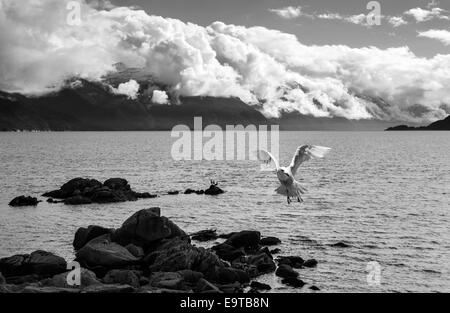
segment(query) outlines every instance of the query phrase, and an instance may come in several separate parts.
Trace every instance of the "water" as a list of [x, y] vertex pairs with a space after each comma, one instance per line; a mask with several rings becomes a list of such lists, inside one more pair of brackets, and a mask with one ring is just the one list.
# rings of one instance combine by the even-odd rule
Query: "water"
[[[280, 247], [285, 255], [299, 255], [305, 258], [316, 258], [320, 265], [314, 269], [300, 269], [300, 276], [305, 282], [314, 284], [328, 292], [450, 292], [450, 286], [450, 199], [450, 132], [444, 132], [285, 132], [280, 135], [281, 164], [288, 164], [297, 145], [309, 143], [333, 147], [333, 151], [323, 160], [311, 161], [301, 167], [298, 177], [309, 190], [304, 204], [287, 205], [286, 200], [273, 192], [277, 185], [275, 174], [259, 171], [259, 165], [252, 161], [173, 162], [170, 155], [172, 141], [168, 132], [88, 132], [84, 133], [0, 133], [0, 257], [42, 249], [54, 252], [68, 259], [74, 258], [71, 243], [77, 227], [96, 224], [108, 227], [119, 227], [124, 220], [137, 210], [154, 206], [161, 207], [163, 213], [188, 232], [215, 227], [219, 233], [251, 229], [259, 230], [264, 235], [278, 236], [283, 242]], [[70, 206], [41, 203], [35, 208], [10, 208], [7, 204], [15, 196], [24, 194], [36, 196], [54, 189], [73, 177], [90, 177], [102, 180], [112, 177], [123, 177], [128, 179], [135, 190], [162, 194], [168, 191], [207, 187], [210, 179], [218, 180], [227, 193], [218, 197], [191, 195], [168, 196], [135, 202], [101, 205]], [[367, 283], [367, 263], [377, 261], [381, 267], [381, 284], [373, 287]], [[283, 286], [272, 274], [260, 278], [275, 287], [276, 292], [299, 292]], [[348, 243], [350, 248], [339, 248], [328, 246], [339, 241]]]

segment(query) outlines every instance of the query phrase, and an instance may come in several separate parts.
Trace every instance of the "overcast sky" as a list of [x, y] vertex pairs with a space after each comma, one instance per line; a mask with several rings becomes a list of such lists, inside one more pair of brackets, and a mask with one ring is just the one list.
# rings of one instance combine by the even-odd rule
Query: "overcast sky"
[[[386, 17], [382, 20], [382, 25], [368, 28], [362, 25], [349, 22], [344, 18], [368, 13], [367, 6], [368, 0], [112, 0], [115, 5], [133, 5], [141, 7], [151, 14], [180, 19], [187, 22], [191, 22], [206, 26], [216, 21], [221, 21], [228, 24], [251, 26], [263, 26], [288, 32], [296, 35], [302, 43], [323, 45], [328, 44], [343, 44], [354, 47], [376, 46], [382, 48], [403, 46], [407, 45], [415, 53], [420, 56], [432, 56], [438, 53], [450, 53], [450, 32], [447, 45], [440, 41], [418, 36], [418, 32], [424, 32], [431, 29], [450, 30], [450, 19], [444, 18], [450, 16], [450, 0], [437, 1], [425, 0], [384, 0], [378, 1], [381, 6], [381, 14]], [[289, 7], [301, 10], [298, 17], [285, 18], [275, 13], [275, 9], [283, 9]], [[408, 24], [403, 24], [396, 27], [389, 22], [390, 17], [400, 17]], [[342, 19], [325, 19], [323, 14], [339, 14]], [[427, 12], [416, 11], [406, 14], [409, 10], [419, 8], [432, 12], [426, 17]], [[446, 10], [438, 15], [436, 8]]]

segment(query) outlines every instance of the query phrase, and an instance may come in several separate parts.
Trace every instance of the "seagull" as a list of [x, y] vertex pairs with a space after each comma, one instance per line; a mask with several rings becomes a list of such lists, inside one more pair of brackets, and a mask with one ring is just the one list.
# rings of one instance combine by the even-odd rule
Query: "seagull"
[[288, 205], [292, 202], [291, 198], [297, 199], [299, 203], [303, 202], [301, 195], [308, 191], [295, 180], [295, 176], [300, 165], [305, 162], [314, 158], [323, 158], [332, 149], [326, 147], [309, 145], [305, 145], [298, 148], [295, 153], [290, 165], [286, 167], [280, 167], [278, 160], [269, 152], [265, 150], [261, 150], [257, 151], [257, 156], [258, 160], [266, 164], [274, 163], [276, 167], [276, 174], [281, 184], [275, 191], [279, 194], [286, 196]]

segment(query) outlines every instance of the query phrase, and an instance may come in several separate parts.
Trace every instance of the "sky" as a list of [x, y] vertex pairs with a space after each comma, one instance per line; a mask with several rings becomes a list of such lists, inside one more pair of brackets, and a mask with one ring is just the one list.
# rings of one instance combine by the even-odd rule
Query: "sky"
[[[180, 96], [235, 97], [259, 109], [266, 117], [278, 117], [284, 112], [295, 112], [316, 117], [342, 117], [353, 120], [370, 119], [424, 123], [444, 118], [450, 114], [450, 2], [406, 0], [379, 1], [380, 16], [370, 16], [366, 1], [354, 0], [221, 0], [75, 0], [0, 0], [0, 90], [25, 94], [33, 96], [58, 90], [79, 78], [104, 83], [112, 92], [134, 99], [144, 96], [159, 104], [176, 105]], [[118, 71], [118, 63], [126, 67], [139, 69], [139, 77], [148, 77], [143, 85], [136, 76], [118, 86], [109, 86], [103, 77]]]
[[[450, 45], [445, 45], [440, 41], [418, 36], [418, 32], [422, 32], [432, 29], [442, 29], [450, 31], [450, 19], [436, 18], [428, 18], [424, 21], [417, 21], [414, 15], [404, 13], [412, 9], [419, 8], [430, 11], [434, 8], [439, 8], [450, 11], [450, 1], [446, 0], [437, 1], [425, 0], [379, 0], [382, 15], [392, 17], [402, 17], [407, 24], [395, 27], [390, 23], [388, 18], [381, 21], [381, 25], [370, 28], [337, 19], [311, 18], [323, 14], [338, 14], [344, 17], [368, 13], [367, 6], [368, 0], [219, 0], [113, 0], [113, 4], [139, 6], [151, 14], [175, 18], [205, 26], [217, 21], [221, 21], [227, 24], [250, 26], [263, 26], [296, 35], [302, 43], [310, 45], [342, 44], [354, 47], [375, 46], [381, 48], [408, 46], [413, 52], [419, 56], [431, 57], [439, 53], [444, 54], [450, 53]], [[300, 8], [301, 15], [293, 18], [282, 18], [271, 10], [287, 8], [287, 7]], [[444, 12], [442, 16], [450, 16], [450, 12]]]

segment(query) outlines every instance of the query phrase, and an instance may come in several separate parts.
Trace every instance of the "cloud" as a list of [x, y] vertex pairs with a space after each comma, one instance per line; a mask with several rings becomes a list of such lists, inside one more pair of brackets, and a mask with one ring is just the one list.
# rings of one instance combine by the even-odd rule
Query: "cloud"
[[404, 17], [398, 16], [392, 16], [391, 18], [390, 16], [388, 21], [393, 27], [397, 27], [408, 24], [408, 22], [407, 21], [402, 18]]
[[441, 42], [445, 45], [450, 45], [450, 31], [445, 30], [441, 30], [434, 29], [426, 31], [422, 32], [419, 32], [418, 35], [420, 37], [425, 37], [437, 40]]
[[291, 19], [299, 17], [301, 14], [302, 16], [302, 9], [299, 5], [298, 7], [289, 6], [287, 7], [276, 9], [269, 9], [270, 12], [272, 12], [285, 19]]
[[154, 90], [153, 92], [152, 101], [153, 103], [162, 104], [168, 104], [169, 102], [169, 98], [166, 92], [164, 91], [158, 90]]
[[118, 88], [112, 88], [112, 89], [115, 94], [124, 95], [128, 97], [130, 99], [135, 99], [138, 97], [139, 87], [140, 89], [139, 83], [134, 80], [127, 81], [129, 82], [119, 84]]
[[[353, 48], [343, 45], [304, 45], [293, 35], [261, 27], [244, 27], [216, 22], [206, 27], [149, 14], [141, 10], [125, 7], [99, 9], [82, 2], [82, 22], [80, 26], [71, 26], [66, 23], [67, 9], [63, 0], [28, 0], [28, 7], [11, 0], [0, 0], [0, 89], [25, 93], [39, 93], [57, 90], [70, 78], [77, 77], [102, 82], [102, 77], [117, 70], [114, 64], [121, 63], [128, 67], [139, 67], [143, 77], [152, 77], [156, 85], [165, 87], [165, 91], [173, 97], [188, 96], [236, 97], [250, 105], [256, 105], [266, 116], [275, 117], [284, 112], [297, 112], [318, 117], [342, 117], [350, 119], [397, 119], [420, 122], [446, 117], [445, 107], [450, 103], [449, 77], [450, 55], [437, 55], [431, 58], [416, 57], [407, 47], [380, 49], [375, 47]], [[136, 95], [140, 88], [130, 81], [117, 89], [128, 95]], [[418, 105], [427, 109], [418, 111], [411, 113]]]
[[416, 7], [418, 8], [413, 8], [403, 13], [406, 15], [412, 16], [416, 21], [417, 23], [431, 20], [435, 18], [442, 19], [446, 19], [446, 20], [450, 19], [450, 18], [442, 13], [446, 12], [446, 11], [440, 8], [433, 8], [429, 10], [420, 8], [421, 7]]

